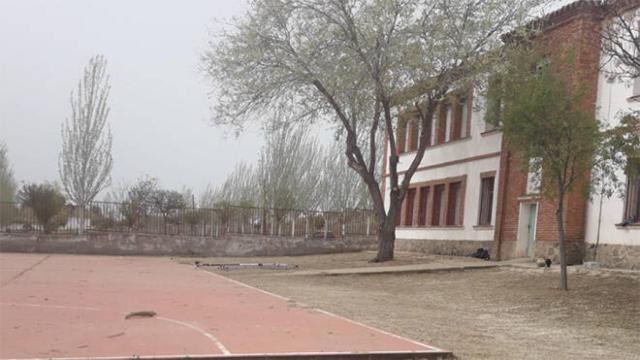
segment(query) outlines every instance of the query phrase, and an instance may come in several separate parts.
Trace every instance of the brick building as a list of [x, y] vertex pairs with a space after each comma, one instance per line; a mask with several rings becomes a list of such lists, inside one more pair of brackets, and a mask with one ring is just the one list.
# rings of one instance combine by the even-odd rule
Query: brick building
[[[397, 220], [397, 249], [442, 254], [466, 255], [481, 247], [490, 248], [493, 258], [506, 259], [521, 257], [547, 257], [558, 259], [558, 241], [554, 204], [539, 197], [530, 174], [522, 170], [519, 159], [504, 147], [501, 132], [484, 121], [483, 99], [470, 92], [453, 93], [440, 106], [429, 131], [431, 140], [421, 164], [414, 175]], [[583, 108], [615, 126], [620, 111], [639, 110], [640, 80], [609, 79], [601, 69], [600, 39], [599, 30], [607, 20], [597, 2], [581, 0], [572, 3], [538, 20], [543, 33], [537, 38], [551, 59], [565, 57], [570, 50], [575, 59], [565, 70], [570, 76], [570, 80], [587, 87]], [[640, 198], [639, 179], [626, 179], [628, 184], [624, 198], [617, 197], [603, 200], [593, 196], [591, 201], [576, 192], [567, 195], [565, 224], [568, 263], [579, 263], [594, 256], [595, 242], [599, 243], [598, 260], [605, 264], [632, 268], [640, 266]], [[398, 170], [400, 174], [408, 167], [417, 145], [417, 120], [409, 110], [398, 116], [397, 136]], [[627, 1], [625, 11], [637, 11], [640, 1]]]

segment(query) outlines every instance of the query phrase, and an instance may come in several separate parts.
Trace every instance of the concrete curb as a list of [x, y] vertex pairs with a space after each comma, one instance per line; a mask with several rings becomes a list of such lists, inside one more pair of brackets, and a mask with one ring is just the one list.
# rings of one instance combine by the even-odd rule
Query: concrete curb
[[368, 275], [399, 274], [424, 273], [447, 272], [496, 268], [502, 265], [492, 263], [487, 264], [469, 265], [458, 265], [454, 266], [450, 265], [410, 265], [400, 266], [378, 267], [364, 268], [342, 269], [327, 270], [307, 271], [303, 271], [285, 274], [281, 275], [308, 276], [319, 275], [326, 276]]

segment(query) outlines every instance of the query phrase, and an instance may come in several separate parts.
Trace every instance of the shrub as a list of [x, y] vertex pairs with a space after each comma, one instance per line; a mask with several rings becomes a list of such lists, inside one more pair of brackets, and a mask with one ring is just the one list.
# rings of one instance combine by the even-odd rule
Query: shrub
[[42, 227], [45, 233], [49, 233], [56, 230], [61, 225], [66, 224], [67, 215], [62, 214], [56, 217], [64, 208], [65, 202], [65, 198], [63, 194], [51, 184], [25, 184], [19, 192], [18, 197], [19, 202], [24, 206], [29, 207], [33, 212], [38, 222]]

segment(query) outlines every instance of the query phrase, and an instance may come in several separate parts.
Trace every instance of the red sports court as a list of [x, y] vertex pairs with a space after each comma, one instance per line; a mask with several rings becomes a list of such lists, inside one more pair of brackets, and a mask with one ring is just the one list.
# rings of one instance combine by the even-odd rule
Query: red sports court
[[[432, 359], [448, 357], [448, 352], [373, 328], [321, 310], [308, 308], [285, 298], [249, 286], [213, 273], [187, 265], [180, 265], [166, 258], [17, 254], [0, 254], [0, 357], [4, 359], [67, 358], [97, 358], [104, 359], [129, 358], [174, 359], [187, 357], [197, 359]], [[153, 310], [156, 316], [124, 318], [128, 313]]]

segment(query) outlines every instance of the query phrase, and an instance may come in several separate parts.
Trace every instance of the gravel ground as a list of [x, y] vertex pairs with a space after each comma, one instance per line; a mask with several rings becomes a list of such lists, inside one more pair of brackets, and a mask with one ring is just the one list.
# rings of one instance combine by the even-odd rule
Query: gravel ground
[[[640, 359], [640, 276], [636, 274], [616, 274], [603, 271], [571, 272], [569, 278], [570, 292], [558, 290], [559, 276], [557, 272], [540, 269], [500, 268], [459, 272], [362, 276], [287, 276], [291, 272], [256, 270], [235, 270], [218, 272], [228, 277], [361, 322], [451, 351], [461, 359]], [[367, 262], [374, 253], [364, 253], [278, 258], [206, 259], [211, 262], [287, 262], [299, 265], [301, 270], [375, 266]], [[381, 266], [433, 262], [467, 262], [476, 260], [400, 253], [397, 260]], [[182, 263], [193, 259], [180, 259]]]

